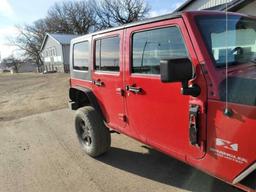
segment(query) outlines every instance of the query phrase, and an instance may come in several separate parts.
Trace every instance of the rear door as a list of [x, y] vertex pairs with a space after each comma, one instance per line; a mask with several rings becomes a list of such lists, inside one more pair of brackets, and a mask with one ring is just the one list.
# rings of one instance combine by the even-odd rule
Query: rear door
[[122, 90], [123, 84], [123, 58], [122, 56], [123, 52], [122, 47], [123, 31], [117, 31], [115, 32], [99, 35], [93, 37], [94, 49], [94, 67], [92, 75], [93, 83], [93, 90], [96, 96], [106, 118], [106, 120], [109, 126], [116, 129], [121, 129], [125, 126], [124, 103], [124, 99]]
[[189, 154], [197, 158], [202, 157], [204, 153], [200, 148], [191, 145], [189, 139], [189, 112], [190, 96], [181, 95], [181, 83], [162, 83], [160, 80], [160, 60], [181, 57], [189, 57], [194, 64], [197, 64], [197, 59], [182, 19], [176, 19], [143, 25], [132, 28], [128, 28], [126, 34], [126, 42], [130, 42], [130, 48], [126, 55], [127, 61], [126, 85], [128, 90], [127, 94], [126, 103], [128, 115], [128, 121], [131, 127], [137, 130], [141, 140], [167, 153], [183, 159], [185, 158], [185, 154]]

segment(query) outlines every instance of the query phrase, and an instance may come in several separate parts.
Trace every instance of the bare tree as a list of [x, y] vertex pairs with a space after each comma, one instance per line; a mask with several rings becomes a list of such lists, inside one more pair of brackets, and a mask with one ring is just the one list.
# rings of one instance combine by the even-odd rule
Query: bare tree
[[12, 39], [9, 39], [10, 43], [18, 48], [24, 52], [23, 57], [32, 59], [37, 65], [37, 66], [41, 66], [42, 64], [41, 56], [40, 55], [40, 51], [41, 45], [43, 41], [45, 30], [45, 25], [44, 20], [37, 20], [33, 25], [17, 26], [16, 26], [18, 30], [18, 34], [16, 38]]
[[6, 67], [10, 67], [14, 69], [16, 73], [17, 71], [18, 73], [18, 70], [22, 63], [22, 61], [16, 58], [12, 55], [10, 56], [9, 57], [2, 60], [1, 64]]
[[70, 2], [55, 3], [53, 7], [49, 9], [48, 14], [45, 20], [47, 27], [48, 31], [52, 31], [62, 33], [82, 34], [86, 34], [90, 31], [92, 31], [96, 23], [95, 16], [95, 12], [93, 9], [92, 4], [88, 1], [78, 1], [74, 2], [72, 1], [68, 1]]
[[115, 26], [128, 23], [142, 19], [147, 16], [150, 7], [142, 0], [103, 0], [99, 1], [93, 0], [85, 0], [83, 1], [66, 1], [54, 4], [49, 10], [46, 17], [37, 21], [30, 25], [20, 26], [16, 26], [20, 34], [14, 39], [9, 39], [12, 45], [16, 46], [20, 49], [24, 51], [25, 58], [30, 59], [38, 65], [38, 67], [43, 64], [40, 53], [40, 49], [44, 39], [46, 32], [53, 33], [83, 34], [86, 34], [97, 29], [101, 29]]
[[150, 9], [149, 5], [143, 0], [102, 0], [98, 2], [99, 1], [92, 0], [93, 5], [97, 15], [97, 25], [99, 29], [107, 28], [116, 26], [140, 20], [146, 17]]
[[24, 52], [24, 57], [32, 59], [32, 61], [36, 63], [39, 68], [43, 63], [41, 57], [40, 49], [44, 39], [46, 32], [53, 33], [61, 33], [80, 34], [84, 34], [88, 33], [92, 29], [95, 24], [95, 13], [91, 5], [88, 1], [83, 1], [77, 2], [69, 1], [71, 2], [56, 3], [53, 7], [49, 9], [47, 17], [39, 20], [30, 25], [21, 26], [17, 26], [18, 31], [19, 33], [17, 37], [13, 39], [9, 39], [10, 43], [18, 48]]

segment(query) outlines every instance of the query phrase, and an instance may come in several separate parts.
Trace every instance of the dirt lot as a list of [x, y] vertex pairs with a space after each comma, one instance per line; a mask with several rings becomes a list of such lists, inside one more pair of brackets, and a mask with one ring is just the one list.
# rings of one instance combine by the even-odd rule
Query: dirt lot
[[[188, 191], [205, 192], [209, 191], [214, 192], [229, 192], [238, 191], [230, 186], [174, 159], [160, 153], [142, 144], [124, 136], [116, 134], [112, 135], [112, 146], [110, 151], [102, 157], [95, 159], [89, 157], [80, 150], [74, 131], [73, 122], [74, 113], [66, 108], [67, 88], [67, 75], [57, 74], [45, 75], [31, 75], [0, 76], [1, 91], [0, 100], [2, 122], [0, 120], [0, 192], [104, 192], [175, 192]], [[34, 113], [39, 113], [41, 114], [30, 115]], [[42, 113], [44, 111], [50, 111]]]
[[68, 75], [59, 73], [55, 74], [47, 74], [45, 75], [33, 73], [29, 73], [25, 74], [0, 74], [0, 103], [1, 109], [0, 120], [5, 121], [27, 116], [32, 114], [50, 111], [59, 109], [67, 107], [68, 91]]

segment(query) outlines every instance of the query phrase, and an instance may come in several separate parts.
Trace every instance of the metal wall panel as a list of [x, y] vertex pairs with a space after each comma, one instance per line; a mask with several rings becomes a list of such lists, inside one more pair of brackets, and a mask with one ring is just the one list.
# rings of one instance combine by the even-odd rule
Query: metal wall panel
[[196, 0], [185, 8], [182, 10], [187, 10], [185, 11], [192, 10], [200, 10], [205, 9], [216, 6], [222, 4], [226, 3], [227, 1], [227, 3], [233, 1], [231, 0]]

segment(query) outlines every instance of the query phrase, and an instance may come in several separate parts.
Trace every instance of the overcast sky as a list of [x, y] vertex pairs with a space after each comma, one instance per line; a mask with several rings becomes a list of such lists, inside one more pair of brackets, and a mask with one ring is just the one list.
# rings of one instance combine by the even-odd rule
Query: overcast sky
[[[64, 0], [0, 0], [0, 48], [1, 58], [6, 57], [11, 54], [17, 54], [16, 49], [8, 45], [7, 37], [13, 37], [17, 33], [15, 29], [15, 25], [29, 24], [38, 19], [42, 18], [46, 15], [47, 11], [55, 2], [59, 2]], [[145, 0], [150, 4], [151, 8], [150, 16], [155, 16], [171, 12], [186, 0]]]

